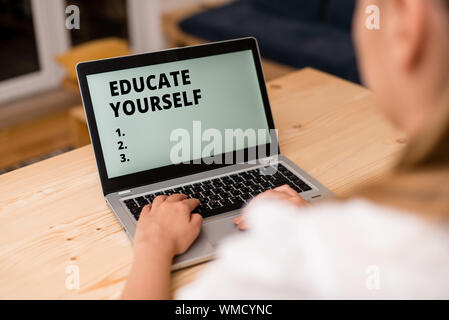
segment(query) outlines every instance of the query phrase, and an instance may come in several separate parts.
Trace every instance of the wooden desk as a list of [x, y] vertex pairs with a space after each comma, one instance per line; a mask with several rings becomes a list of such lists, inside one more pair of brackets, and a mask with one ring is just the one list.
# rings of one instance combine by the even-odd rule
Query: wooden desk
[[[0, 298], [65, 298], [106, 299], [119, 297], [129, 270], [132, 258], [132, 246], [125, 233], [104, 201], [91, 147], [88, 146], [4, 175], [0, 176]], [[403, 136], [387, 125], [377, 112], [370, 92], [356, 85], [310, 69], [305, 69], [269, 83], [269, 90], [276, 124], [279, 129], [281, 148], [285, 154], [339, 195], [349, 191], [354, 185], [378, 179], [393, 162], [404, 143]], [[191, 281], [206, 264], [173, 273], [173, 290]], [[67, 266], [79, 266], [80, 278], [80, 290], [66, 290]]]

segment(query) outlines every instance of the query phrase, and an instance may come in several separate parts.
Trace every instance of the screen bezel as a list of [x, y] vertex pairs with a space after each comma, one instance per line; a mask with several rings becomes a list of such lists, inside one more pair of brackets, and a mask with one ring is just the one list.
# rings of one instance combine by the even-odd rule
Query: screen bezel
[[[87, 119], [91, 139], [104, 195], [145, 185], [190, 175], [231, 165], [226, 163], [218, 164], [206, 164], [204, 158], [201, 164], [184, 164], [172, 165], [148, 170], [113, 178], [108, 178], [100, 140], [87, 80], [88, 75], [171, 62], [205, 57], [222, 54], [248, 50], [252, 51], [267, 121], [270, 130], [275, 128], [261, 64], [259, 49], [255, 38], [244, 38], [240, 39], [220, 42], [196, 46], [173, 49], [158, 52], [141, 54], [80, 63], [76, 67], [80, 89]], [[255, 153], [256, 148], [264, 148], [271, 151], [271, 144], [244, 149], [245, 160], [257, 160], [252, 157]], [[222, 155], [223, 159], [232, 155], [236, 159], [236, 150]], [[271, 142], [278, 146], [277, 135], [271, 135]], [[280, 153], [279, 147], [277, 147], [277, 153]]]

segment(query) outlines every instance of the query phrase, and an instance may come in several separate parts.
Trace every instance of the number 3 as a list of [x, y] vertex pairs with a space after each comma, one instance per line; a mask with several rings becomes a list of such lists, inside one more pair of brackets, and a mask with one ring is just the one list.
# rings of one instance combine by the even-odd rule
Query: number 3
[[122, 163], [127, 161], [125, 154], [120, 154], [121, 160]]

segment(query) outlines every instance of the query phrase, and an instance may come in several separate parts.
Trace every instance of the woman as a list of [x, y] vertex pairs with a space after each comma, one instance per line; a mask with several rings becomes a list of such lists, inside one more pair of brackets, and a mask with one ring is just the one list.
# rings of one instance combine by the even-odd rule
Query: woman
[[[355, 192], [352, 197], [342, 201], [309, 206], [287, 185], [256, 197], [235, 222], [239, 228], [249, 230], [225, 241], [218, 252], [218, 259], [211, 263], [195, 282], [180, 291], [178, 298], [202, 299], [241, 298], [251, 299], [376, 298], [396, 299], [413, 298], [449, 298], [449, 223], [449, 118], [449, 0], [359, 0], [354, 22], [354, 34], [362, 77], [367, 85], [376, 93], [379, 105], [386, 117], [409, 136], [409, 144], [395, 170], [383, 181]], [[158, 197], [151, 206], [145, 207], [138, 223], [135, 241], [135, 261], [122, 297], [130, 299], [169, 299], [170, 267], [174, 255], [185, 252], [199, 234], [202, 220], [200, 215], [189, 213], [198, 205], [198, 201], [181, 195]], [[365, 25], [367, 6], [375, 4], [380, 8], [380, 30], [369, 30]]]

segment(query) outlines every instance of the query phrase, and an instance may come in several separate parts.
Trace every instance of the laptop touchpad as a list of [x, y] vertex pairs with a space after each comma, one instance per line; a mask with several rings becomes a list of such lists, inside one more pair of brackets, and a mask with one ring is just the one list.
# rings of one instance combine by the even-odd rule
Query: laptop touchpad
[[203, 225], [203, 231], [208, 239], [212, 245], [216, 246], [223, 239], [231, 234], [239, 232], [232, 220], [236, 216], [232, 216], [226, 218], [215, 221], [208, 222]]

